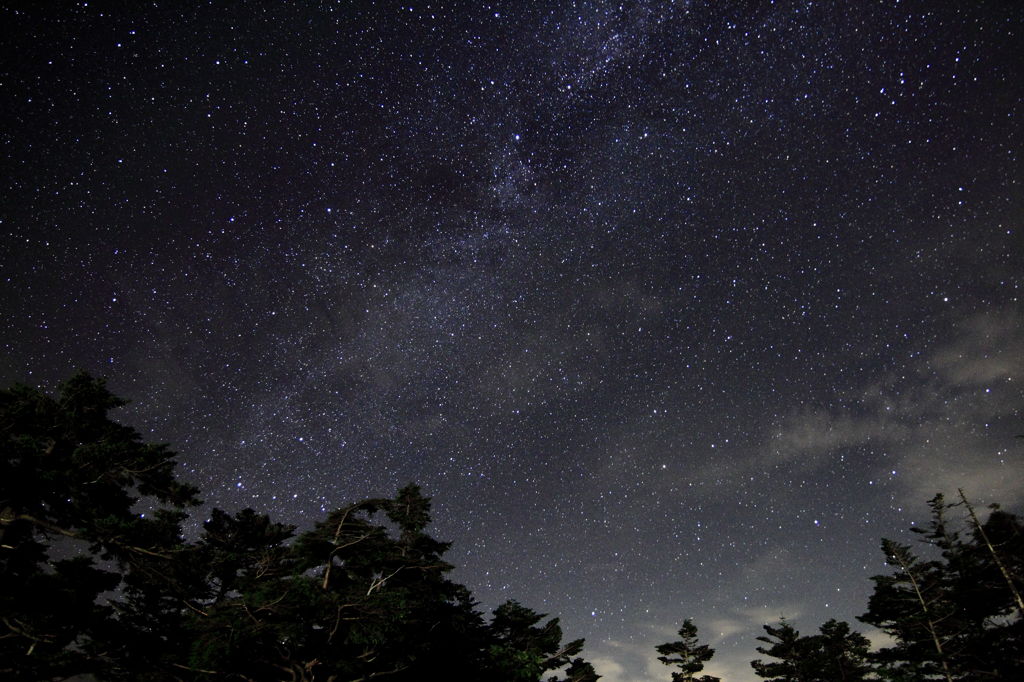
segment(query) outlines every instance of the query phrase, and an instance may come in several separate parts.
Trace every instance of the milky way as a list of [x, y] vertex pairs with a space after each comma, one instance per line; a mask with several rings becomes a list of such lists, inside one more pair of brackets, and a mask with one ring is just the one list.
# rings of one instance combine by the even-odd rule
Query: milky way
[[78, 368], [109, 377], [112, 390], [135, 401], [120, 418], [178, 450], [183, 476], [201, 486], [208, 505], [264, 509], [280, 520], [307, 526], [336, 506], [419, 482], [434, 499], [435, 533], [455, 543], [449, 559], [486, 608], [512, 597], [561, 619], [609, 681], [668, 679], [652, 651], [690, 617], [718, 652], [706, 672], [748, 681], [759, 627], [784, 615], [806, 633], [830, 617], [852, 620], [865, 609], [871, 575], [887, 571], [877, 544], [883, 535], [905, 541], [938, 490], [1019, 509], [1024, 495], [1024, 378], [1023, 241], [1024, 8], [1014, 2], [648, 2], [470, 3], [140, 3], [114, 10], [100, 2], [1, 10], [3, 356], [0, 379], [51, 388]]

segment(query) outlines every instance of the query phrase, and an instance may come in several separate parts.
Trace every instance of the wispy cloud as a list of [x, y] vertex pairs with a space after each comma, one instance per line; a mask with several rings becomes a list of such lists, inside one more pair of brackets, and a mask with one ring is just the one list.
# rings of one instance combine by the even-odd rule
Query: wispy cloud
[[1015, 377], [1019, 380], [1024, 373], [1024, 323], [1021, 312], [1014, 310], [997, 313], [977, 314], [963, 322], [951, 342], [936, 352], [931, 359], [931, 366], [950, 384], [963, 387], [981, 386]]
[[1012, 505], [1024, 499], [1024, 448], [1011, 436], [1024, 430], [1024, 319], [1019, 311], [1006, 309], [973, 315], [953, 327], [948, 340], [940, 341], [931, 352], [909, 361], [905, 367], [843, 396], [844, 409], [804, 409], [784, 416], [767, 445], [767, 456], [812, 469], [843, 448], [870, 448], [883, 454], [875, 478], [895, 478], [906, 501], [917, 503], [939, 491], [952, 495], [959, 486], [982, 502], [998, 500]]
[[[641, 642], [614, 640], [607, 640], [594, 647], [588, 647], [588, 657], [605, 682], [655, 682], [665, 677], [664, 670], [658, 671], [655, 666], [663, 667], [656, 657], [657, 655], [653, 648], [647, 641]], [[628, 671], [642, 671], [638, 678], [637, 673]]]
[[[690, 482], [757, 476], [780, 469], [805, 474], [836, 465], [845, 457], [855, 485], [885, 482], [886, 496], [894, 508], [923, 508], [923, 502], [939, 491], [952, 498], [961, 487], [977, 505], [997, 501], [1009, 506], [1024, 503], [1024, 441], [1012, 437], [1024, 431], [1024, 319], [1017, 311], [1007, 309], [977, 314], [950, 325], [949, 337], [935, 342], [930, 349], [908, 360], [899, 370], [875, 376], [836, 395], [831, 407], [805, 407], [782, 415], [759, 447], [729, 459], [713, 458], [693, 464], [684, 479], [669, 477], [657, 484], [670, 494]], [[693, 614], [701, 640], [717, 650], [703, 672], [734, 682], [757, 682], [750, 665], [762, 626], [786, 618], [808, 635], [830, 616], [827, 594], [804, 595], [802, 585], [810, 584], [803, 568], [815, 565], [800, 545], [772, 544], [748, 556], [734, 578], [748, 593], [759, 596], [757, 608], [734, 609], [726, 604], [736, 602], [707, 595]], [[589, 643], [587, 656], [608, 682], [653, 682], [669, 678], [670, 671], [658, 661], [652, 644], [674, 640], [679, 622], [647, 622], [632, 627], [636, 638]], [[594, 473], [604, 491], [615, 481], [627, 480], [639, 449], [625, 437], [614, 445], [632, 456], [609, 458], [606, 468]], [[800, 489], [781, 486], [773, 490], [773, 504], [785, 510], [787, 500], [800, 498]], [[890, 644], [886, 634], [870, 628], [862, 630], [876, 648]], [[842, 581], [850, 577], [843, 573], [835, 578], [844, 595], [862, 588]], [[791, 515], [779, 513], [779, 532], [790, 532]], [[699, 484], [685, 489], [689, 500], [702, 493]], [[851, 620], [849, 612], [834, 615]]]
[[854, 446], [873, 441], [877, 443], [888, 442], [907, 436], [907, 427], [899, 422], [890, 411], [884, 410], [865, 415], [838, 414], [821, 409], [803, 409], [785, 418], [774, 435], [767, 457], [776, 462], [780, 456], [785, 460], [801, 460], [810, 465], [823, 455], [841, 448]]

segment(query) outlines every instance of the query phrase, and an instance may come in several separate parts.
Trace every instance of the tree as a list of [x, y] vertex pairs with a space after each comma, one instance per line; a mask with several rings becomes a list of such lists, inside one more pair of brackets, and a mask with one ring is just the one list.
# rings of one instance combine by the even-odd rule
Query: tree
[[955, 623], [957, 612], [948, 589], [947, 577], [940, 562], [920, 560], [907, 546], [883, 538], [882, 547], [888, 563], [898, 569], [895, 574], [887, 576], [874, 576], [875, 590], [869, 600], [868, 611], [859, 619], [883, 630], [897, 639], [897, 646], [881, 651], [878, 659], [892, 668], [894, 663], [924, 679], [940, 678], [952, 682], [953, 678], [946, 644], [960, 628]]
[[[1013, 598], [1014, 605], [1020, 618], [1024, 618], [1024, 599], [1017, 584], [1021, 579], [1021, 573], [1018, 567], [1009, 566], [1001, 559], [1001, 553], [992, 542], [983, 524], [979, 521], [974, 508], [968, 500], [962, 489], [957, 489], [963, 504], [969, 512], [972, 529], [975, 534], [975, 544], [987, 550], [989, 558], [998, 570]], [[1014, 557], [1015, 553], [1010, 551], [1010, 560]], [[997, 511], [999, 506], [995, 505], [993, 509]], [[1017, 557], [1021, 556], [1018, 549]]]
[[766, 635], [756, 638], [770, 646], [757, 648], [758, 652], [778, 660], [767, 663], [759, 659], [751, 663], [757, 675], [763, 678], [780, 682], [858, 682], [868, 679], [872, 669], [869, 663], [869, 641], [858, 633], [851, 631], [848, 623], [831, 619], [821, 626], [817, 635], [801, 636], [795, 628], [783, 619], [777, 626], [765, 625]]
[[755, 651], [778, 660], [771, 662], [764, 662], [759, 659], [750, 663], [759, 677], [780, 682], [809, 682], [813, 677], [814, 672], [809, 654], [808, 639], [800, 637], [799, 632], [783, 618], [777, 626], [763, 625], [766, 635], [758, 636], [757, 640], [766, 643], [768, 647], [758, 646]]
[[259, 514], [250, 508], [244, 509], [232, 516], [218, 508], [211, 511], [210, 517], [203, 525], [204, 531], [197, 548], [212, 591], [209, 597], [215, 605], [244, 591], [249, 591], [256, 582], [267, 577], [279, 577], [286, 568], [287, 551], [284, 543], [293, 536], [296, 527], [272, 522], [268, 516]]
[[400, 490], [394, 499], [372, 498], [337, 509], [287, 546], [282, 545], [292, 531], [246, 510], [233, 519], [222, 513], [212, 515], [200, 545], [206, 548], [207, 599], [189, 612], [193, 635], [187, 657], [171, 664], [207, 676], [229, 671], [248, 679], [275, 679], [283, 675], [298, 682], [319, 679], [369, 680], [380, 677], [398, 681], [445, 678], [452, 680], [539, 681], [544, 673], [565, 667], [566, 682], [591, 682], [598, 678], [589, 663], [573, 657], [582, 650], [582, 639], [563, 645], [557, 618], [540, 624], [545, 617], [513, 601], [497, 607], [490, 625], [485, 624], [468, 590], [446, 578], [453, 567], [442, 559], [449, 545], [428, 536], [429, 500], [412, 484]]
[[594, 682], [599, 676], [580, 656], [583, 639], [563, 644], [560, 624], [513, 601], [500, 606], [487, 624], [469, 590], [448, 578], [453, 566], [443, 559], [450, 545], [429, 535], [430, 501], [415, 484], [401, 488], [393, 498], [372, 498], [340, 507], [302, 534], [249, 508], [233, 514], [215, 508], [194, 543], [182, 537], [183, 508], [197, 502], [195, 489], [175, 479], [173, 453], [163, 445], [144, 444], [137, 433], [108, 419], [109, 411], [125, 403], [108, 393], [102, 381], [80, 374], [62, 386], [58, 400], [23, 386], [0, 393], [0, 633], [0, 677], [6, 680], [57, 680], [90, 673], [95, 679], [155, 682], [226, 680], [332, 680], [408, 682], [430, 679], [540, 682], [545, 673], [558, 673], [548, 682]]
[[[537, 625], [546, 617], [510, 599], [495, 610], [488, 630], [492, 643], [489, 648], [488, 679], [514, 680], [539, 680], [545, 672], [558, 669], [570, 663], [571, 659], [582, 650], [584, 641], [580, 639], [561, 645], [562, 631], [557, 618], [550, 619], [542, 625]], [[583, 669], [584, 663], [572, 663], [575, 667], [574, 674], [579, 676], [592, 671]]]
[[549, 682], [596, 682], [601, 676], [597, 674], [592, 665], [581, 658], [575, 658], [570, 664], [565, 671], [565, 678], [561, 680], [556, 676], [549, 678]]
[[817, 660], [816, 667], [819, 671], [820, 679], [841, 682], [860, 682], [869, 678], [872, 668], [870, 661], [870, 641], [859, 633], [852, 631], [848, 623], [831, 619], [819, 627], [820, 635], [815, 637], [816, 644], [814, 656]]
[[[154, 559], [168, 559], [179, 547], [181, 509], [198, 502], [196, 489], [176, 480], [174, 454], [164, 445], [143, 443], [137, 431], [110, 420], [109, 412], [127, 403], [108, 392], [104, 382], [82, 373], [62, 384], [56, 400], [31, 387], [18, 385], [0, 394], [0, 549], [0, 676], [11, 680], [65, 677], [81, 672], [104, 674], [123, 665], [107, 647], [115, 615], [113, 605], [100, 602], [100, 595], [149, 570]], [[171, 505], [143, 515], [136, 511], [137, 503]], [[130, 655], [146, 657], [152, 652], [138, 650]]]
[[200, 586], [192, 592], [192, 599], [183, 603], [187, 607], [184, 640], [169, 667], [181, 669], [232, 671], [238, 674], [248, 672], [257, 673], [267, 665], [267, 652], [276, 650], [278, 636], [284, 636], [274, 604], [284, 593], [282, 587], [296, 570], [286, 543], [295, 532], [292, 526], [274, 523], [266, 516], [247, 508], [233, 515], [214, 508], [204, 525], [204, 531], [187, 559], [194, 572], [201, 576]]
[[[259, 679], [282, 672], [298, 680], [319, 678], [362, 679], [387, 676], [397, 680], [427, 677], [444, 669], [448, 678], [473, 680], [481, 672], [484, 626], [467, 589], [445, 578], [452, 566], [440, 558], [449, 546], [425, 534], [429, 520], [429, 501], [416, 486], [406, 486], [394, 499], [376, 498], [341, 507], [296, 539], [285, 556], [272, 551], [255, 580], [241, 584], [236, 594], [213, 604], [208, 613], [213, 620], [204, 628], [199, 658], [194, 656], [190, 667], [207, 670], [234, 670]], [[192, 617], [202, 629], [208, 616], [197, 614]]]
[[[660, 655], [657, 659], [666, 665], [679, 667], [680, 671], [671, 673], [673, 682], [692, 682], [698, 679], [694, 675], [704, 669], [704, 664], [713, 657], [715, 651], [708, 645], [698, 644], [697, 627], [693, 624], [691, 619], [686, 619], [678, 632], [680, 640], [663, 644], [656, 646], [656, 650]], [[718, 678], [703, 676], [699, 680], [703, 682], [710, 682]]]
[[992, 505], [991, 512], [984, 523], [978, 523], [976, 516], [972, 520], [972, 537], [967, 551], [976, 557], [977, 569], [964, 596], [976, 609], [975, 616], [979, 624], [975, 627], [970, 648], [964, 653], [970, 655], [969, 666], [971, 671], [980, 671], [976, 679], [1024, 679], [1024, 617], [1020, 616], [1018, 600], [1024, 581], [1024, 523], [1016, 516], [1000, 510], [997, 505]]
[[[875, 588], [862, 621], [880, 628], [897, 640], [894, 646], [880, 650], [875, 656], [886, 676], [965, 682], [977, 680], [1012, 679], [1024, 676], [1024, 619], [1020, 618], [1019, 589], [1024, 561], [1024, 528], [1015, 516], [994, 509], [983, 525], [961, 492], [961, 502], [949, 504], [939, 494], [930, 501], [931, 519], [926, 528], [916, 530], [935, 558], [919, 558], [908, 546], [883, 539], [882, 548], [895, 574], [874, 576]], [[968, 534], [948, 519], [950, 510], [965, 506], [970, 517]]]

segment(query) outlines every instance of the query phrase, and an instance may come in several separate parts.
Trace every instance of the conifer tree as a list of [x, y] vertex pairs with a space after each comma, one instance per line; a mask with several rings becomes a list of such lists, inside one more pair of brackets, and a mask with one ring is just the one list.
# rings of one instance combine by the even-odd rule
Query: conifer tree
[[757, 652], [777, 660], [766, 662], [759, 659], [750, 663], [759, 677], [780, 682], [810, 682], [814, 673], [807, 639], [801, 637], [798, 631], [783, 618], [775, 627], [766, 623], [763, 627], [766, 634], [756, 638], [767, 645], [767, 647], [757, 646]]
[[[145, 444], [136, 432], [110, 420], [107, 412], [123, 404], [93, 378], [80, 374], [62, 386], [58, 400], [23, 386], [0, 393], [0, 678], [13, 681], [67, 678], [87, 674], [100, 681], [164, 682], [228, 680], [386, 680], [396, 682], [442, 679], [453, 681], [539, 682], [550, 672], [549, 682], [592, 682], [599, 678], [591, 665], [579, 657], [584, 640], [563, 643], [559, 623], [512, 601], [498, 608], [488, 625], [468, 589], [447, 577], [453, 567], [442, 558], [450, 546], [429, 535], [430, 501], [414, 484], [400, 489], [394, 498], [372, 498], [341, 507], [295, 538], [295, 529], [248, 508], [233, 515], [214, 508], [197, 542], [182, 538], [183, 507], [196, 503], [196, 490], [175, 479], [173, 455], [166, 446]], [[134, 506], [142, 500], [149, 506], [143, 515]]]
[[831, 619], [819, 628], [820, 635], [815, 636], [815, 656], [820, 679], [841, 682], [861, 682], [870, 678], [873, 670], [870, 660], [870, 641], [859, 633], [852, 631], [848, 623]]
[[[575, 640], [561, 645], [562, 631], [557, 618], [553, 618], [540, 625], [545, 616], [511, 600], [499, 606], [494, 612], [489, 631], [492, 642], [488, 650], [489, 666], [489, 678], [513, 681], [539, 680], [545, 672], [558, 669], [568, 664], [583, 649], [583, 639]], [[577, 676], [587, 671], [580, 672], [581, 664], [576, 664]]]
[[664, 665], [679, 667], [679, 672], [673, 671], [671, 679], [675, 682], [711, 682], [716, 679], [710, 676], [694, 677], [697, 673], [703, 670], [705, 663], [713, 657], [715, 650], [708, 645], [698, 643], [697, 628], [690, 619], [686, 619], [683, 623], [678, 632], [680, 639], [674, 642], [665, 643], [657, 646], [656, 651], [661, 654], [658, 658]]
[[[884, 539], [882, 547], [895, 573], [873, 577], [876, 586], [861, 620], [882, 629], [896, 640], [895, 644], [874, 654], [885, 677], [958, 682], [993, 679], [1014, 679], [1024, 674], [1024, 624], [1017, 602], [1024, 558], [1024, 528], [1016, 517], [995, 509], [983, 525], [962, 494], [960, 503], [948, 504], [939, 494], [930, 501], [931, 519], [927, 527], [915, 530], [937, 558], [921, 559], [907, 546]], [[969, 533], [949, 517], [949, 510], [966, 507], [970, 517]]]
[[[169, 562], [180, 549], [180, 508], [197, 503], [197, 490], [176, 480], [174, 453], [165, 445], [143, 443], [137, 431], [111, 420], [109, 412], [127, 403], [108, 392], [105, 383], [82, 372], [61, 385], [57, 399], [21, 384], [0, 393], [0, 608], [0, 677], [11, 680], [61, 678], [84, 672], [110, 677], [163, 653], [164, 638], [149, 638], [136, 649], [114, 646], [132, 614], [119, 623], [112, 604], [100, 602], [99, 595], [117, 588], [143, 584], [157, 562]], [[155, 630], [165, 611], [157, 609], [132, 628], [140, 637]], [[138, 502], [171, 505], [142, 515], [135, 509]]]
[[757, 675], [763, 678], [780, 682], [861, 682], [869, 678], [872, 668], [869, 662], [869, 642], [865, 637], [851, 630], [848, 623], [832, 619], [823, 624], [816, 635], [801, 636], [795, 628], [783, 619], [777, 626], [765, 625], [766, 635], [756, 638], [770, 646], [757, 648], [758, 652], [776, 659], [767, 663], [759, 659], [751, 663]]

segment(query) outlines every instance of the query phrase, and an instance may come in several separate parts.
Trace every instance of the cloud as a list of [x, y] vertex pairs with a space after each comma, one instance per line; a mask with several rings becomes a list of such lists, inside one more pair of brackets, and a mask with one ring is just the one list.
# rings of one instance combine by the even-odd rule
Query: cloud
[[735, 619], [726, 617], [724, 618], [717, 618], [709, 622], [707, 630], [708, 641], [713, 644], [727, 638], [743, 632], [749, 627], [750, 623]]
[[712, 644], [716, 644], [735, 634], [753, 631], [760, 631], [762, 626], [767, 623], [774, 623], [784, 618], [790, 621], [798, 619], [803, 615], [804, 609], [802, 605], [792, 602], [787, 602], [757, 607], [752, 607], [739, 609], [735, 608], [729, 610], [729, 615], [717, 618], [709, 622], [706, 639]]
[[766, 445], [766, 458], [811, 468], [819, 466], [846, 448], [873, 453], [878, 461], [869, 475], [875, 480], [895, 480], [906, 503], [918, 503], [940, 491], [953, 496], [960, 487], [979, 502], [999, 501], [1012, 505], [1024, 500], [1024, 450], [1012, 435], [1024, 431], [1024, 318], [1017, 310], [1005, 309], [971, 315], [952, 326], [948, 340], [940, 340], [931, 351], [914, 359], [898, 372], [893, 372], [840, 396], [845, 409], [801, 409], [783, 417]]
[[787, 417], [773, 437], [771, 457], [774, 462], [780, 456], [786, 460], [802, 460], [811, 465], [823, 455], [841, 448], [856, 446], [872, 441], [880, 443], [897, 439], [906, 435], [906, 427], [898, 422], [890, 411], [881, 411], [867, 415], [835, 414], [822, 409], [804, 409]]
[[933, 354], [931, 363], [935, 370], [949, 383], [962, 387], [979, 386], [1013, 377], [1020, 378], [1024, 375], [1024, 340], [1022, 314], [1014, 310], [997, 313], [979, 313], [963, 322], [951, 342]]
[[1020, 446], [991, 435], [983, 422], [980, 425], [936, 424], [913, 443], [907, 445], [901, 453], [896, 470], [910, 498], [917, 501], [929, 498], [938, 491], [952, 497], [960, 487], [977, 504], [996, 502], [1016, 505], [1024, 495], [1021, 483], [1024, 479], [1024, 452]]
[[598, 674], [607, 682], [628, 682], [626, 675], [625, 668], [612, 657], [598, 654], [599, 655], [591, 655], [589, 659]]
[[[618, 640], [606, 640], [594, 647], [588, 647], [587, 658], [606, 682], [655, 682], [665, 678], [665, 668], [657, 659], [657, 654], [647, 640], [641, 643]], [[640, 678], [626, 670], [643, 670]], [[666, 639], [653, 639], [649, 641], [670, 641]]]

